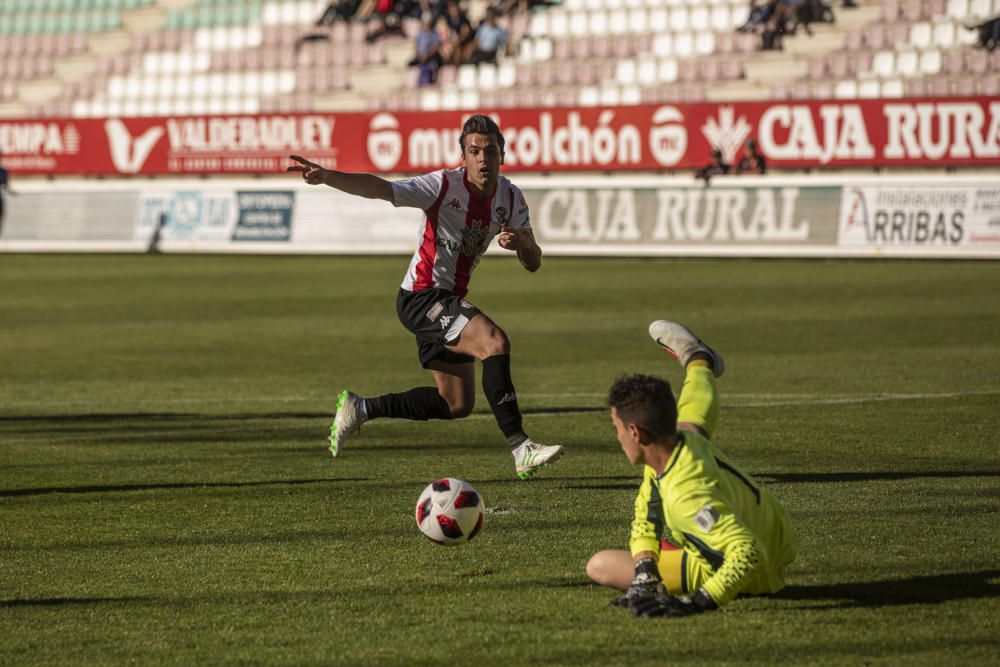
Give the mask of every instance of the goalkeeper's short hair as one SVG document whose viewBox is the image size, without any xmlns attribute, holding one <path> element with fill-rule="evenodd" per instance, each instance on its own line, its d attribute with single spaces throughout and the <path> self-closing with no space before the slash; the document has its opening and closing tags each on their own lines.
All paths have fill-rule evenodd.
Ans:
<svg viewBox="0 0 1000 667">
<path fill-rule="evenodd" d="M 652 376 L 638 374 L 620 378 L 611 387 L 607 401 L 608 406 L 615 409 L 619 418 L 624 422 L 634 424 L 644 430 L 657 442 L 676 434 L 677 407 L 669 382 Z"/>
</svg>

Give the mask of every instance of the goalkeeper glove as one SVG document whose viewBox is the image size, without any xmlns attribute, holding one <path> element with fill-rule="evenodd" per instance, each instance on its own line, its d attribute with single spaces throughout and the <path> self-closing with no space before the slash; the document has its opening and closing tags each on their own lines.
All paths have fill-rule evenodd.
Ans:
<svg viewBox="0 0 1000 667">
<path fill-rule="evenodd" d="M 635 572 L 633 580 L 628 589 L 625 596 L 612 600 L 611 605 L 631 608 L 640 600 L 653 599 L 660 595 L 666 596 L 667 594 L 661 582 L 656 562 L 653 558 L 643 558 L 635 563 Z"/>
<path fill-rule="evenodd" d="M 697 614 L 717 609 L 719 607 L 703 587 L 689 596 L 672 596 L 665 593 L 634 600 L 629 607 L 635 617 L 679 617 Z"/>
</svg>

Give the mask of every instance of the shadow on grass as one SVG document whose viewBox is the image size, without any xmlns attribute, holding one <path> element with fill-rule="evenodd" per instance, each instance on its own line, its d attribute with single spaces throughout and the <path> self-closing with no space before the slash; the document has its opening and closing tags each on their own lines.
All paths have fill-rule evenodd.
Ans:
<svg viewBox="0 0 1000 667">
<path fill-rule="evenodd" d="M 758 479 L 766 484 L 826 483 L 871 481 L 888 481 L 930 478 L 944 478 L 1000 477 L 1000 471 L 992 470 L 970 470 L 968 471 L 887 471 L 865 472 L 824 472 L 802 473 L 777 473 L 754 475 Z"/>
<path fill-rule="evenodd" d="M 173 489 L 241 488 L 272 486 L 339 483 L 346 482 L 370 482 L 370 478 L 353 477 L 348 478 L 305 479 L 301 480 L 273 480 L 238 482 L 190 482 L 160 483 L 121 485 L 100 485 L 57 487 L 45 487 L 18 489 L 0 490 L 0 497 L 34 496 L 57 493 L 74 494 L 139 491 Z"/>
<path fill-rule="evenodd" d="M 851 607 L 881 607 L 920 604 L 937 604 L 949 601 L 1000 597 L 1000 581 L 989 581 L 1000 578 L 1000 569 L 955 573 L 898 579 L 834 584 L 790 585 L 772 597 L 776 599 L 811 601 L 841 600 L 841 603 L 818 606 L 810 605 L 802 608 L 812 610 Z"/>
<path fill-rule="evenodd" d="M 100 604 L 141 603 L 155 602 L 156 598 L 135 596 L 137 597 L 86 597 L 74 598 L 70 597 L 60 598 L 51 598 L 23 599 L 19 598 L 0 600 L 0 609 L 27 607 L 49 607 L 95 605 Z"/>
</svg>

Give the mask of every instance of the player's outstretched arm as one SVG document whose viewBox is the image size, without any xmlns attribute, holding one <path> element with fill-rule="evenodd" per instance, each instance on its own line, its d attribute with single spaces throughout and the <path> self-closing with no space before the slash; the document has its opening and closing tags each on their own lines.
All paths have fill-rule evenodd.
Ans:
<svg viewBox="0 0 1000 667">
<path fill-rule="evenodd" d="M 541 267 L 542 252 L 536 241 L 530 228 L 521 229 L 516 231 L 510 228 L 504 228 L 498 238 L 498 243 L 502 248 L 515 251 L 519 260 L 524 268 L 531 272 L 537 271 Z"/>
<path fill-rule="evenodd" d="M 286 171 L 301 173 L 303 180 L 310 185 L 324 184 L 352 195 L 394 202 L 393 188 L 391 182 L 373 174 L 344 172 L 325 168 L 296 155 L 289 155 L 290 159 L 299 164 L 288 167 Z"/>
</svg>

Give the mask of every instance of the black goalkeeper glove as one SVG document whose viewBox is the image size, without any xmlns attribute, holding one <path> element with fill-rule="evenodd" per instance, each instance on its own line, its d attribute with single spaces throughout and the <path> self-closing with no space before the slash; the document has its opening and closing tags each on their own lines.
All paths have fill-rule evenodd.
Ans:
<svg viewBox="0 0 1000 667">
<path fill-rule="evenodd" d="M 672 596 L 665 593 L 648 597 L 638 598 L 628 605 L 635 617 L 679 617 L 697 614 L 717 609 L 718 606 L 706 590 L 702 588 L 689 596 Z"/>
<path fill-rule="evenodd" d="M 667 594 L 661 582 L 656 562 L 653 558 L 645 558 L 636 562 L 634 578 L 625 595 L 611 601 L 611 605 L 631 608 L 641 600 L 653 599 L 660 595 L 666 596 Z"/>
</svg>

